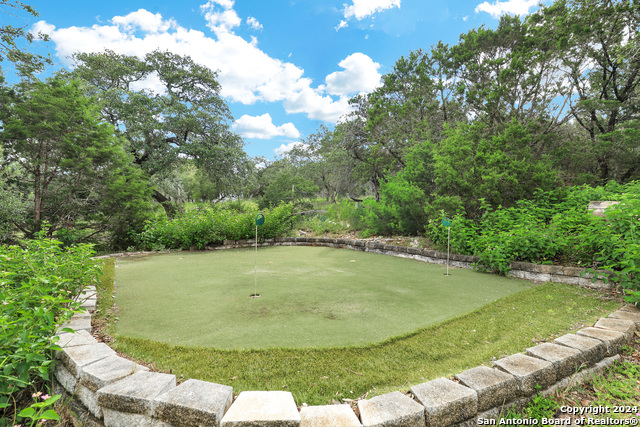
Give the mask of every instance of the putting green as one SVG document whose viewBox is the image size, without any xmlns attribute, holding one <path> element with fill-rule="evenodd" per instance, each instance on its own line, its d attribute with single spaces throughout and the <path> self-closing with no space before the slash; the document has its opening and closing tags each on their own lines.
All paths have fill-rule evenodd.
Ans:
<svg viewBox="0 0 640 427">
<path fill-rule="evenodd" d="M 258 299 L 249 297 L 254 293 L 254 249 L 244 249 L 191 253 L 173 253 L 118 259 L 116 266 L 116 303 L 118 310 L 117 335 L 161 341 L 176 345 L 213 347 L 222 349 L 293 348 L 358 346 L 383 341 L 393 337 L 409 334 L 421 328 L 471 311 L 497 299 L 534 286 L 531 282 L 475 272 L 467 269 L 450 269 L 450 276 L 445 276 L 445 267 L 402 258 L 327 247 L 267 247 L 258 249 L 257 286 Z"/>
</svg>

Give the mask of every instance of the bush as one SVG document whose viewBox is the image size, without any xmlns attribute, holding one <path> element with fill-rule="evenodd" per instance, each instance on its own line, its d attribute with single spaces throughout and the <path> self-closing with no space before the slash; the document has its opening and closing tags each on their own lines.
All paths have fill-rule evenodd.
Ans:
<svg viewBox="0 0 640 427">
<path fill-rule="evenodd" d="M 60 349 L 51 338 L 55 335 L 58 325 L 70 318 L 79 308 L 80 303 L 75 300 L 84 286 L 95 283 L 101 269 L 91 258 L 93 251 L 91 245 L 80 245 L 63 250 L 61 241 L 44 239 L 41 234 L 39 239 L 22 242 L 22 246 L 0 246 L 0 415 L 0 426 L 17 418 L 13 412 L 15 402 L 20 401 L 24 394 L 35 392 L 37 384 L 50 380 L 53 366 L 52 350 Z"/>
<path fill-rule="evenodd" d="M 477 267 L 483 270 L 492 270 L 502 274 L 507 274 L 513 261 L 524 261 L 538 263 L 555 263 L 581 265 L 592 271 L 602 268 L 619 272 L 613 279 L 627 290 L 628 302 L 640 302 L 640 221 L 640 182 L 634 182 L 624 185 L 611 183 L 603 187 L 586 187 L 562 188 L 551 191 L 536 191 L 532 200 L 522 200 L 507 208 L 499 207 L 495 209 L 480 199 L 480 217 L 472 221 L 460 213 L 453 216 L 451 226 L 451 250 L 456 253 L 474 255 L 480 258 Z M 447 229 L 440 224 L 441 218 L 434 218 L 427 222 L 425 229 L 427 235 L 438 248 L 446 249 Z M 590 200 L 617 200 L 621 202 L 607 210 L 606 218 L 593 216 L 587 209 Z"/>
<path fill-rule="evenodd" d="M 163 216 L 147 222 L 143 232 L 136 235 L 136 240 L 139 247 L 149 250 L 176 249 L 189 249 L 193 247 L 203 249 L 207 246 L 220 244 L 225 240 L 235 240 L 255 238 L 255 219 L 257 212 L 239 212 L 233 209 L 230 210 L 199 206 L 188 210 L 173 219 Z M 291 204 L 284 204 L 275 208 L 262 211 L 266 218 L 264 225 L 258 227 L 258 239 L 278 237 L 291 227 Z"/>
</svg>

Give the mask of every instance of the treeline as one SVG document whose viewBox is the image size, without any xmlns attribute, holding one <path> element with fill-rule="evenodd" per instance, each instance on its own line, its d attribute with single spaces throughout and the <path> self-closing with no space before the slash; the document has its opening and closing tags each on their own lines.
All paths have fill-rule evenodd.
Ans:
<svg viewBox="0 0 640 427">
<path fill-rule="evenodd" d="M 483 27 L 462 34 L 456 45 L 439 44 L 401 57 L 376 91 L 351 99 L 353 111 L 332 128 L 323 127 L 276 161 L 247 157 L 240 137 L 232 132 L 230 111 L 221 96 L 216 73 L 183 56 L 155 50 L 141 59 L 109 52 L 76 55 L 73 72 L 60 71 L 42 82 L 35 75 L 47 62 L 5 43 L 0 50 L 20 70 L 22 81 L 11 86 L 0 80 L 0 240 L 34 236 L 42 229 L 68 243 L 96 240 L 110 247 L 130 247 L 158 208 L 168 218 L 178 217 L 184 201 L 214 202 L 241 198 L 256 201 L 261 209 L 293 201 L 299 208 L 303 199 L 321 196 L 332 202 L 345 198 L 362 201 L 368 233 L 413 235 L 425 233 L 425 224 L 443 215 L 479 218 L 487 207 L 509 207 L 536 194 L 568 186 L 631 182 L 640 178 L 639 110 L 640 54 L 639 39 L 640 5 L 631 1 L 560 0 L 523 18 L 503 16 L 495 30 Z M 157 83 L 158 91 L 138 88 L 150 77 Z"/>
<path fill-rule="evenodd" d="M 279 163 L 288 163 L 311 181 L 327 195 L 362 194 L 365 185 L 373 199 L 364 201 L 368 211 L 368 225 L 375 233 L 411 235 L 424 232 L 425 223 L 438 216 L 460 214 L 472 220 L 482 214 L 484 207 L 513 206 L 520 200 L 532 198 L 536 191 L 549 191 L 559 187 L 575 185 L 603 185 L 609 182 L 627 183 L 640 178 L 639 108 L 640 56 L 639 40 L 640 6 L 635 2 L 619 1 L 568 0 L 554 3 L 523 19 L 504 15 L 496 29 L 480 28 L 461 35 L 459 42 L 451 47 L 442 43 L 401 57 L 376 91 L 350 100 L 356 110 L 332 130 L 323 129 L 307 141 L 308 147 L 293 152 Z"/>
</svg>

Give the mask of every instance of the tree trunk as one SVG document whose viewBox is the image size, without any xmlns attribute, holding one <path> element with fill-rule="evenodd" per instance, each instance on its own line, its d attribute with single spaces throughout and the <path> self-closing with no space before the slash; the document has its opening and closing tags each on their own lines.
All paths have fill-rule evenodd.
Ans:
<svg viewBox="0 0 640 427">
<path fill-rule="evenodd" d="M 165 211 L 168 218 L 173 218 L 177 212 L 175 207 L 168 198 L 158 191 L 154 189 L 154 192 L 152 196 L 157 202 L 161 204 Z"/>
</svg>

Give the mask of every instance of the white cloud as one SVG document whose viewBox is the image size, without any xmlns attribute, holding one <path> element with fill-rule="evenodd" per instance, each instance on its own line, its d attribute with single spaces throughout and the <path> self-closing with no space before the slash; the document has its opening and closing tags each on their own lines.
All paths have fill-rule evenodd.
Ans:
<svg viewBox="0 0 640 427">
<path fill-rule="evenodd" d="M 233 123 L 233 129 L 238 132 L 243 136 L 247 138 L 264 139 L 270 139 L 275 137 L 282 136 L 289 138 L 300 138 L 300 133 L 293 123 L 286 123 L 280 126 L 275 126 L 272 121 L 271 115 L 267 113 L 260 116 L 254 116 L 244 115 Z"/>
<path fill-rule="evenodd" d="M 161 81 L 157 72 L 153 72 L 144 79 L 131 83 L 131 90 L 146 90 L 153 94 L 161 95 L 166 92 L 166 88 L 162 81 Z"/>
<path fill-rule="evenodd" d="M 349 56 L 338 64 L 343 70 L 328 75 L 324 84 L 314 88 L 312 80 L 304 75 L 304 70 L 292 63 L 271 57 L 258 48 L 257 37 L 247 40 L 233 33 L 233 28 L 241 23 L 234 10 L 232 0 L 211 0 L 202 6 L 202 12 L 215 36 L 209 36 L 202 32 L 180 26 L 174 19 L 165 19 L 159 14 L 152 14 L 142 9 L 124 16 L 116 16 L 106 24 L 96 24 L 90 27 L 76 27 L 58 28 L 42 20 L 33 26 L 32 31 L 41 31 L 47 33 L 55 44 L 57 55 L 67 66 L 72 66 L 70 57 L 76 52 L 100 52 L 107 48 L 121 54 L 143 57 L 146 53 L 159 49 L 190 56 L 195 62 L 219 71 L 218 78 L 221 85 L 221 95 L 231 102 L 250 104 L 258 102 L 282 102 L 286 112 L 306 114 L 310 118 L 334 123 L 351 109 L 345 96 L 372 89 L 379 82 L 378 65 L 365 55 L 358 53 Z M 157 92 L 158 86 L 152 77 L 146 87 Z"/>
<path fill-rule="evenodd" d="M 353 4 L 349 6 L 345 4 L 344 17 L 347 19 L 354 17 L 358 20 L 361 20 L 378 12 L 395 7 L 400 8 L 401 0 L 353 0 Z"/>
<path fill-rule="evenodd" d="M 344 28 L 348 26 L 348 22 L 345 20 L 341 20 L 339 24 L 335 27 L 336 31 L 338 31 L 342 28 Z"/>
<path fill-rule="evenodd" d="M 497 18 L 505 14 L 518 15 L 527 15 L 530 9 L 538 5 L 539 0 L 514 0 L 500 1 L 496 0 L 492 5 L 487 1 L 480 4 L 475 8 L 475 12 L 488 12 L 492 17 Z"/>
<path fill-rule="evenodd" d="M 218 35 L 225 33 L 231 32 L 231 30 L 241 24 L 241 20 L 233 8 L 234 0 L 210 0 L 205 4 L 200 6 L 201 10 L 204 14 L 208 27 Z M 222 6 L 223 10 L 221 11 L 218 6 Z"/>
<path fill-rule="evenodd" d="M 331 94 L 335 95 L 346 96 L 357 93 L 366 93 L 370 92 L 380 85 L 381 74 L 376 71 L 380 68 L 380 64 L 376 63 L 368 56 L 360 52 L 356 52 L 348 56 L 338 64 L 345 71 L 339 71 L 329 74 L 326 78 L 326 91 Z"/>
<path fill-rule="evenodd" d="M 283 144 L 275 149 L 274 148 L 274 153 L 279 156 L 281 156 L 297 147 L 301 148 L 308 147 L 308 145 L 300 142 L 294 142 L 287 144 Z"/>
<path fill-rule="evenodd" d="M 140 9 L 125 16 L 116 16 L 110 21 L 121 28 L 126 32 L 131 32 L 139 29 L 144 32 L 152 33 L 165 32 L 176 25 L 174 20 L 164 20 L 160 14 L 153 14 L 144 9 Z"/>
<path fill-rule="evenodd" d="M 255 30 L 259 30 L 263 29 L 263 27 L 256 18 L 252 17 L 248 17 L 250 18 L 247 18 L 246 22 L 249 26 Z"/>
</svg>

